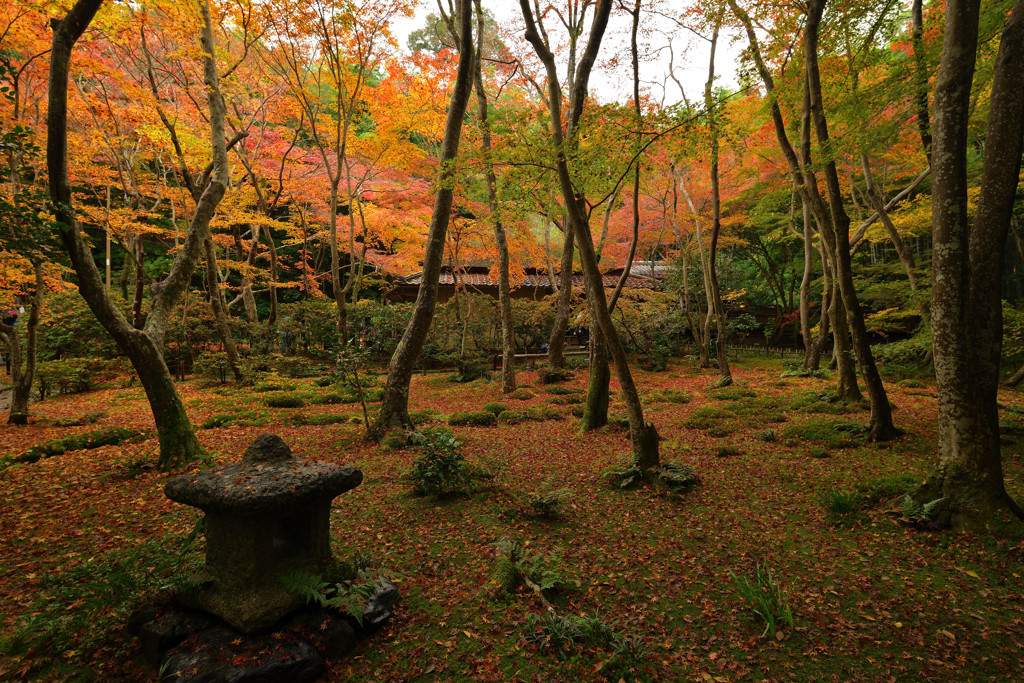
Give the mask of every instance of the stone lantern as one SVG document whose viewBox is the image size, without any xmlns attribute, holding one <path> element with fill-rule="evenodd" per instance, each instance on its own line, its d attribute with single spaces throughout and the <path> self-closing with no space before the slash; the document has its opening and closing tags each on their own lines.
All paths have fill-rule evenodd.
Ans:
<svg viewBox="0 0 1024 683">
<path fill-rule="evenodd" d="M 283 617 L 305 605 L 306 598 L 286 590 L 279 578 L 294 572 L 306 572 L 319 575 L 330 574 L 334 560 L 330 551 L 329 516 L 332 499 L 362 483 L 362 471 L 352 467 L 295 458 L 283 440 L 272 434 L 262 434 L 249 446 L 240 462 L 177 477 L 166 484 L 165 493 L 171 500 L 202 509 L 206 516 L 206 563 L 196 580 L 196 589 L 180 596 L 185 603 L 218 616 L 233 627 L 247 634 L 268 630 Z"/>
</svg>

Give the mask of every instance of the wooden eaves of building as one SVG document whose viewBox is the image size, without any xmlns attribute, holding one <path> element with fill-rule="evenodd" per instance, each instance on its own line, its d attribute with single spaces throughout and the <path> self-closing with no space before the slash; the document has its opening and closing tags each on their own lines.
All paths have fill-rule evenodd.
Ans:
<svg viewBox="0 0 1024 683">
<path fill-rule="evenodd" d="M 438 302 L 442 303 L 453 297 L 456 289 L 456 276 L 459 284 L 468 292 L 498 298 L 498 281 L 490 277 L 490 268 L 485 266 L 471 266 L 454 273 L 449 267 L 445 267 L 439 276 Z M 513 288 L 511 294 L 513 298 L 538 300 L 553 293 L 550 277 L 547 273 L 531 267 L 526 269 L 520 282 L 511 284 Z M 415 301 L 422 278 L 422 271 L 399 279 L 395 286 L 384 295 L 387 300 L 393 302 L 410 302 Z M 649 277 L 630 274 L 625 283 L 625 289 L 641 289 L 652 290 L 657 289 L 658 281 Z M 604 286 L 608 291 L 616 286 L 623 270 L 619 268 L 604 274 L 602 278 Z M 584 281 L 582 273 L 573 273 L 573 287 L 583 287 Z"/>
</svg>

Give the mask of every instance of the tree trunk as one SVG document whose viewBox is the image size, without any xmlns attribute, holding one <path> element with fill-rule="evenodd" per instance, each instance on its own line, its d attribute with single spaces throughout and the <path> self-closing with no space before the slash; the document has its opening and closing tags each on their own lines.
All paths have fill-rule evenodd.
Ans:
<svg viewBox="0 0 1024 683">
<path fill-rule="evenodd" d="M 967 198 L 967 146 L 971 89 L 975 68 L 980 0 L 949 0 L 946 5 L 946 21 L 941 63 L 935 89 L 933 143 L 933 232 L 932 327 L 939 414 L 939 454 L 935 472 L 916 494 L 919 503 L 942 498 L 936 513 L 937 520 L 957 528 L 1001 532 L 1008 517 L 1024 518 L 1022 510 L 1007 494 L 1003 478 L 998 422 L 997 387 L 1002 336 L 1001 266 L 1020 169 L 1024 112 L 1024 0 L 1016 0 L 1001 39 L 992 84 L 986 140 L 986 150 L 977 214 L 972 228 L 969 224 Z"/>
<path fill-rule="evenodd" d="M 510 393 L 516 390 L 515 357 L 515 345 L 511 301 L 511 292 L 509 270 L 509 254 L 505 230 L 500 218 L 497 191 L 497 182 L 493 166 L 490 122 L 488 118 L 488 101 L 482 74 L 484 35 L 484 18 L 480 0 L 474 0 L 477 22 L 477 55 L 474 64 L 475 87 L 481 132 L 481 148 L 484 164 L 488 195 L 489 206 L 498 254 L 499 286 L 499 313 L 501 328 L 502 354 L 502 393 Z"/>
<path fill-rule="evenodd" d="M 719 134 L 712 92 L 714 73 L 715 56 L 719 32 L 719 23 L 716 22 L 711 43 L 709 73 L 705 88 L 705 104 L 711 141 L 710 169 L 712 196 L 712 224 L 708 263 L 708 278 L 711 289 L 711 299 L 715 315 L 717 328 L 716 351 L 718 365 L 721 375 L 720 386 L 727 386 L 733 382 L 727 356 L 727 329 L 724 310 L 716 270 L 716 260 L 721 221 L 719 175 Z"/>
<path fill-rule="evenodd" d="M 268 327 L 273 326 L 276 322 L 278 314 L 278 303 L 276 282 L 278 281 L 279 273 L 277 252 L 269 226 L 264 225 L 263 228 L 265 237 L 267 241 L 270 259 L 270 273 L 271 281 L 269 287 L 270 311 L 266 323 Z"/>
<path fill-rule="evenodd" d="M 565 361 L 563 353 L 570 311 L 573 279 L 574 233 L 573 227 L 567 217 L 563 217 L 563 248 L 560 262 L 559 283 L 555 317 L 549 342 L 548 357 L 548 364 L 554 368 L 560 368 L 565 366 Z"/>
<path fill-rule="evenodd" d="M 204 242 L 207 270 L 207 278 L 211 307 L 214 314 L 214 326 L 224 348 L 231 371 L 236 382 L 242 382 L 243 376 L 240 368 L 237 350 L 230 328 L 227 321 L 226 304 L 220 286 L 215 247 L 208 226 L 207 228 Z"/>
<path fill-rule="evenodd" d="M 408 414 L 408 395 L 414 364 L 421 351 L 431 324 L 437 301 L 438 282 L 444 253 L 445 240 L 453 201 L 453 182 L 463 120 L 472 89 L 474 56 L 470 0 L 457 0 L 457 18 L 459 38 L 459 60 L 441 148 L 438 184 L 427 241 L 422 278 L 410 320 L 392 357 L 380 413 L 372 431 L 372 435 L 379 438 L 390 427 L 410 428 L 411 424 Z"/>
<path fill-rule="evenodd" d="M 802 201 L 804 264 L 799 294 L 799 304 L 801 336 L 805 350 L 803 366 L 804 371 L 812 371 L 817 370 L 817 364 L 814 357 L 815 342 L 812 338 L 810 319 L 810 286 L 813 275 L 813 233 L 810 220 L 810 210 L 808 205 Z"/>
<path fill-rule="evenodd" d="M 608 353 L 604 336 L 600 327 L 596 322 L 596 316 L 590 304 L 593 298 L 588 296 L 588 307 L 590 311 L 590 326 L 589 373 L 587 391 L 581 423 L 581 430 L 584 432 L 597 429 L 607 424 L 610 395 L 610 369 Z"/>
<path fill-rule="evenodd" d="M 816 136 L 824 157 L 824 173 L 829 199 L 828 203 L 832 221 L 832 226 L 823 226 L 826 241 L 836 254 L 835 275 L 850 324 L 857 361 L 870 399 L 871 411 L 869 427 L 869 441 L 884 441 L 896 438 L 901 433 L 894 425 L 887 395 L 873 358 L 862 311 L 859 304 L 853 279 L 849 243 L 850 219 L 843 207 L 843 200 L 821 97 L 821 88 L 817 53 L 818 29 L 826 0 L 811 0 L 808 4 L 808 18 L 805 30 L 805 68 L 812 115 Z"/>
<path fill-rule="evenodd" d="M 634 463 L 650 478 L 660 465 L 657 432 L 653 425 L 645 422 L 642 407 L 624 350 L 610 315 L 589 223 L 581 208 L 582 193 L 573 185 L 568 165 L 566 144 L 563 135 L 561 108 L 561 94 L 554 57 L 540 36 L 528 0 L 520 0 L 520 6 L 526 25 L 526 37 L 543 63 L 547 73 L 552 142 L 556 153 L 557 176 L 568 218 L 572 222 L 581 261 L 588 287 L 588 297 L 617 373 L 629 420 Z M 568 127 L 570 148 L 575 148 L 577 127 L 586 99 L 589 79 L 611 11 L 611 0 L 598 0 L 587 46 L 577 67 L 575 80 L 571 89 Z"/>
<path fill-rule="evenodd" d="M 208 2 L 200 2 L 204 22 L 201 34 L 204 70 L 210 113 L 214 173 L 199 200 L 181 250 L 177 254 L 167 277 L 154 286 L 150 313 L 144 330 L 135 330 L 108 297 L 101 277 L 88 246 L 81 235 L 73 207 L 67 164 L 67 92 L 70 58 L 74 45 L 94 16 L 103 0 L 78 0 L 63 20 L 55 21 L 52 44 L 47 119 L 47 168 L 50 181 L 50 195 L 57 221 L 62 226 L 61 237 L 77 275 L 79 290 L 100 323 L 131 361 L 146 391 L 156 423 L 160 444 L 159 466 L 166 469 L 190 463 L 205 453 L 194 434 L 186 412 L 164 360 L 161 351 L 170 309 L 187 284 L 201 253 L 204 234 L 227 185 L 226 143 L 224 137 L 224 107 L 218 86 Z"/>
<path fill-rule="evenodd" d="M 9 413 L 8 424 L 19 425 L 27 425 L 29 401 L 35 374 L 37 334 L 40 313 L 42 308 L 45 288 L 41 261 L 34 261 L 33 266 L 35 281 L 35 292 L 30 306 L 28 319 L 25 326 L 26 339 L 24 358 L 22 357 L 21 340 L 16 326 L 10 326 L 0 322 L 0 336 L 7 344 L 12 384 L 12 395 Z"/>
</svg>

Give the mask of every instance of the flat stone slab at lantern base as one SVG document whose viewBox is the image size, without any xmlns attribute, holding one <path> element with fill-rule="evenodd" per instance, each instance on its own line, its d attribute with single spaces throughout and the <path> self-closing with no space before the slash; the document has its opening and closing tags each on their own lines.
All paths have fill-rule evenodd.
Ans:
<svg viewBox="0 0 1024 683">
<path fill-rule="evenodd" d="M 295 458 L 283 440 L 272 434 L 260 435 L 246 451 L 240 462 L 175 478 L 166 484 L 165 493 L 171 500 L 202 509 L 206 514 L 206 566 L 196 578 L 197 589 L 179 597 L 184 603 L 216 615 L 241 632 L 252 634 L 270 629 L 285 616 L 305 605 L 305 597 L 288 592 L 278 579 L 295 571 L 330 576 L 334 560 L 330 552 L 329 516 L 332 499 L 362 483 L 362 473 L 358 468 Z"/>
</svg>

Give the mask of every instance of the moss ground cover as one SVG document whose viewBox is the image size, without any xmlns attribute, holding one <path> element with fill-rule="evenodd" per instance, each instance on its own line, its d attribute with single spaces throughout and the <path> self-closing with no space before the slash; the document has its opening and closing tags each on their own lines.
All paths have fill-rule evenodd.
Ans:
<svg viewBox="0 0 1024 683">
<path fill-rule="evenodd" d="M 662 434 L 662 458 L 691 467 L 703 483 L 680 497 L 644 489 L 613 491 L 600 472 L 620 462 L 629 445 L 622 430 L 600 430 L 580 435 L 575 418 L 452 427 L 469 462 L 501 461 L 499 477 L 470 496 L 440 500 L 413 496 L 405 476 L 419 452 L 412 448 L 383 449 L 365 442 L 363 426 L 332 417 L 353 413 L 351 405 L 309 404 L 298 412 L 264 407 L 265 393 L 244 389 L 216 392 L 190 380 L 180 385 L 195 426 L 215 416 L 271 413 L 266 425 L 233 420 L 197 433 L 216 462 L 235 460 L 258 433 L 277 432 L 302 456 L 355 464 L 365 472 L 364 484 L 335 502 L 335 544 L 339 556 L 366 550 L 395 576 L 404 597 L 394 620 L 348 659 L 332 663 L 327 680 L 393 681 L 768 680 L 1017 680 L 1024 641 L 1024 550 L 1020 545 L 902 525 L 898 514 L 901 489 L 929 472 L 937 438 L 933 387 L 889 385 L 897 421 L 909 434 L 894 444 L 851 443 L 823 459 L 808 456 L 823 425 L 867 422 L 864 406 L 823 411 L 805 397 L 828 392 L 828 379 L 790 378 L 781 384 L 779 362 L 741 358 L 733 369 L 744 390 L 729 399 L 706 392 L 713 375 L 680 361 L 661 374 L 635 371 L 642 394 L 688 395 L 690 403 L 653 402 L 647 412 Z M 0 474 L 0 635 L 0 680 L 153 680 L 123 629 L 125 615 L 175 577 L 182 545 L 197 520 L 192 510 L 173 504 L 161 492 L 171 474 L 146 470 L 119 477 L 120 462 L 156 459 L 157 443 L 151 440 L 67 452 L 60 457 L 13 465 Z M 1 455 L 23 453 L 34 445 L 110 425 L 152 429 L 151 416 L 133 388 L 64 396 L 32 406 L 39 419 L 26 427 L 0 426 Z M 544 647 L 536 629 L 546 610 L 525 585 L 507 593 L 494 586 L 495 543 L 507 535 L 537 557 L 559 558 L 552 569 L 570 572 L 580 587 L 550 597 L 559 617 L 585 618 L 615 636 Z M 411 409 L 449 416 L 506 400 L 497 381 L 454 384 L 416 375 Z M 751 576 L 768 565 L 792 613 L 793 625 L 763 638 L 764 627 L 738 593 L 732 576 Z M 1005 465 L 1008 488 L 1024 500 L 1024 434 L 1006 434 Z M 542 487 L 565 491 L 568 499 L 555 520 L 522 514 L 522 502 Z M 823 504 L 835 491 L 855 497 L 858 512 L 838 524 Z M 65 417 L 106 411 L 96 425 L 59 428 L 53 423 Z M 1023 401 L 1009 391 L 1000 397 L 1006 421 L 1015 419 Z M 544 409 L 550 393 L 514 401 L 516 410 Z M 541 635 L 563 638 L 572 619 L 551 620 Z M 296 379 L 296 392 L 324 393 L 311 379 Z M 196 562 L 201 543 L 181 557 L 186 566 Z M 564 386 L 582 389 L 586 373 L 579 373 Z M 521 383 L 537 386 L 536 373 L 524 372 Z M 718 424 L 730 429 L 719 437 L 707 433 Z M 612 411 L 623 411 L 614 394 Z"/>
</svg>

